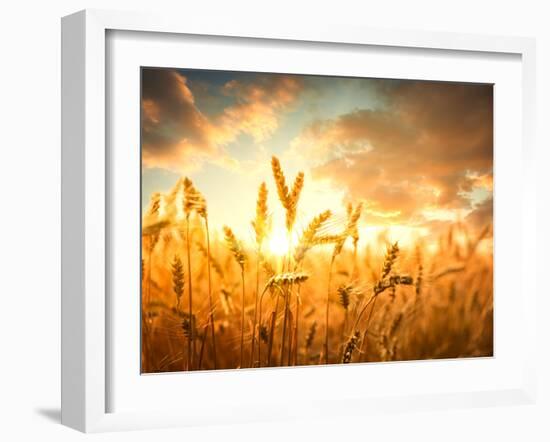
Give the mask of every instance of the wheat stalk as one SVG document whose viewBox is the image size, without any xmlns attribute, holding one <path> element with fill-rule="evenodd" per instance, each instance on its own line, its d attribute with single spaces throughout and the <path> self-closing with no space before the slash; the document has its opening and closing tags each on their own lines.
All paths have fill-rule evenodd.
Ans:
<svg viewBox="0 0 550 442">
<path fill-rule="evenodd" d="M 266 289 L 275 287 L 280 290 L 284 298 L 285 304 L 285 308 L 283 320 L 283 324 L 280 355 L 280 366 L 283 363 L 284 351 L 287 329 L 291 330 L 291 326 L 289 323 L 291 315 L 290 309 L 291 285 L 299 285 L 306 281 L 309 277 L 308 275 L 302 272 L 288 272 L 275 275 L 271 278 L 266 285 Z M 292 334 L 289 332 L 288 363 L 290 363 L 292 344 Z"/>
<path fill-rule="evenodd" d="M 397 242 L 396 242 L 388 248 L 385 257 L 383 265 L 381 280 L 387 277 L 391 272 L 397 258 L 399 251 L 399 247 Z"/>
<path fill-rule="evenodd" d="M 337 292 L 340 303 L 344 309 L 345 310 L 347 311 L 349 307 L 350 303 L 350 299 L 353 289 L 353 285 L 349 284 L 345 284 L 347 285 L 341 285 L 337 288 Z"/>
<path fill-rule="evenodd" d="M 284 351 L 286 342 L 286 338 L 287 326 L 290 313 L 290 284 L 285 286 L 286 289 L 284 293 L 284 308 L 283 323 L 281 341 L 281 345 L 279 357 L 279 365 L 281 366 L 283 365 Z"/>
<path fill-rule="evenodd" d="M 344 364 L 350 363 L 352 361 L 353 353 L 356 349 L 358 344 L 360 335 L 359 331 L 355 331 L 354 333 L 349 339 L 345 345 L 341 362 Z"/>
<path fill-rule="evenodd" d="M 354 210 L 351 205 L 348 205 L 348 219 L 345 229 L 341 234 L 326 238 L 329 240 L 334 240 L 334 247 L 329 267 L 329 271 L 327 287 L 327 293 L 325 319 L 325 364 L 329 364 L 329 327 L 330 305 L 330 299 L 332 275 L 333 266 L 336 258 L 341 252 L 347 238 L 351 236 L 356 244 L 358 240 L 358 223 L 362 209 L 362 203 L 359 203 Z"/>
<path fill-rule="evenodd" d="M 279 305 L 279 301 L 280 297 L 276 296 L 275 306 L 272 312 L 271 317 L 271 322 L 270 331 L 267 354 L 267 365 L 271 367 L 271 363 L 273 351 L 274 336 L 276 324 L 276 318 L 278 313 Z M 260 310 L 262 304 L 260 299 Z"/>
<path fill-rule="evenodd" d="M 210 251 L 210 242 L 207 218 L 205 218 L 206 242 L 208 247 L 206 247 L 199 241 L 196 242 L 197 247 L 200 252 L 207 261 L 208 265 L 208 287 L 210 311 L 210 323 L 212 339 L 212 349 L 215 369 L 217 366 L 216 339 L 215 332 L 215 319 L 214 314 L 215 312 L 212 298 L 211 279 L 210 264 L 222 281 L 224 277 L 224 273 L 222 268 L 218 261 L 213 257 Z"/>
<path fill-rule="evenodd" d="M 313 341 L 314 341 L 317 329 L 317 321 L 314 320 L 311 324 L 306 335 L 305 342 L 305 349 L 304 353 L 305 353 L 306 364 L 307 364 L 309 357 L 308 358 L 310 348 L 312 347 Z"/>
<path fill-rule="evenodd" d="M 304 183 L 304 173 L 300 171 L 296 177 L 291 191 L 289 192 L 284 173 L 281 167 L 279 159 L 273 155 L 271 162 L 273 175 L 277 190 L 280 202 L 285 210 L 286 216 L 286 227 L 288 232 L 291 232 L 296 218 L 297 206 Z"/>
<path fill-rule="evenodd" d="M 243 368 L 244 346 L 244 336 L 245 314 L 245 277 L 244 279 L 245 264 L 247 259 L 241 243 L 237 239 L 232 230 L 227 226 L 223 227 L 226 243 L 227 245 L 241 269 L 242 291 L 241 314 L 241 331 L 240 354 L 240 367 Z"/>
<path fill-rule="evenodd" d="M 223 226 L 224 236 L 225 241 L 228 248 L 232 254 L 235 260 L 240 267 L 243 272 L 244 268 L 247 258 L 243 246 L 233 233 L 232 229 L 227 226 Z"/>
<path fill-rule="evenodd" d="M 286 298 L 289 294 L 288 288 L 293 284 L 299 285 L 306 281 L 309 277 L 306 273 L 300 272 L 287 272 L 285 273 L 275 274 L 268 280 L 260 297 L 259 302 L 259 316 L 262 317 L 262 303 L 265 293 L 269 290 L 277 290 L 278 292 L 276 304 L 274 311 L 272 313 L 271 327 L 268 348 L 268 365 L 270 365 L 271 359 L 273 341 L 276 315 L 278 311 L 279 298 L 279 294 Z M 286 336 L 286 325 L 283 320 L 283 333 L 282 342 L 283 344 Z M 283 347 L 280 354 L 281 362 L 282 364 L 283 351 Z"/>
<path fill-rule="evenodd" d="M 364 346 L 366 342 L 371 319 L 373 314 L 376 303 L 376 301 L 381 293 L 388 289 L 394 290 L 397 285 L 413 285 L 413 277 L 406 275 L 392 275 L 388 277 L 393 270 L 399 253 L 398 243 L 397 242 L 388 247 L 385 256 L 382 269 L 381 277 L 375 284 L 373 288 L 373 295 L 357 316 L 355 322 L 353 329 L 355 330 L 363 314 L 366 310 L 368 306 L 372 303 L 372 307 L 366 322 L 365 331 L 363 337 L 362 345 Z"/>
<path fill-rule="evenodd" d="M 184 210 L 184 213 L 188 216 L 194 211 L 203 218 L 207 218 L 207 208 L 206 201 L 204 197 L 196 188 L 190 179 L 186 177 L 183 182 L 184 192 L 184 202 L 183 206 Z"/>
<path fill-rule="evenodd" d="M 268 221 L 268 209 L 267 202 L 268 192 L 265 182 L 262 182 L 259 188 L 256 206 L 256 218 L 251 222 L 255 232 L 257 248 L 256 271 L 256 283 L 255 298 L 254 315 L 252 331 L 251 345 L 250 366 L 253 366 L 257 319 L 258 307 L 258 299 L 260 272 L 260 263 L 262 260 L 262 245 L 268 233 L 269 228 Z M 258 354 L 258 358 L 260 358 L 260 354 Z"/>
<path fill-rule="evenodd" d="M 393 275 L 386 279 L 378 281 L 373 288 L 374 296 L 377 296 L 386 290 L 395 288 L 398 285 L 413 285 L 413 278 L 408 275 L 398 276 L 400 275 Z"/>
<path fill-rule="evenodd" d="M 216 370 L 217 366 L 216 339 L 215 324 L 215 314 L 212 296 L 211 270 L 210 247 L 210 234 L 209 229 L 208 218 L 206 215 L 206 207 L 204 213 L 204 218 L 206 234 L 207 246 L 207 257 L 208 279 L 208 290 L 209 302 L 211 325 L 212 349 L 213 351 L 214 367 Z"/>
<path fill-rule="evenodd" d="M 290 260 L 292 255 L 291 250 L 291 233 L 296 219 L 298 202 L 304 185 L 304 172 L 298 172 L 290 192 L 287 187 L 285 177 L 278 159 L 274 155 L 272 158 L 272 170 L 280 201 L 285 210 L 286 217 L 285 222 L 289 244 L 287 258 L 286 256 L 288 270 L 290 270 Z M 290 299 L 290 293 L 287 293 L 284 298 L 285 300 L 283 326 L 281 348 L 281 361 L 282 361 L 287 323 L 289 319 L 290 309 L 289 303 Z M 289 334 L 290 339 L 289 348 L 289 352 L 291 349 L 291 334 Z M 291 286 L 287 286 L 287 291 L 291 291 Z"/>
<path fill-rule="evenodd" d="M 203 197 L 195 188 L 192 182 L 189 178 L 185 177 L 183 181 L 183 206 L 186 222 L 186 245 L 188 269 L 189 281 L 189 315 L 193 318 L 193 299 L 192 278 L 191 263 L 190 246 L 191 242 L 190 231 L 190 217 L 193 211 L 205 216 L 206 218 L 206 204 Z M 194 328 L 191 328 L 189 337 L 188 362 L 189 370 L 194 369 L 194 360 L 196 349 L 194 335 Z"/>
<path fill-rule="evenodd" d="M 172 276 L 173 290 L 176 295 L 176 310 L 179 311 L 180 301 L 183 295 L 184 289 L 184 277 L 183 266 L 181 260 L 178 255 L 175 255 L 172 265 Z"/>
<path fill-rule="evenodd" d="M 326 302 L 325 315 L 325 331 L 324 354 L 325 364 L 329 364 L 329 326 L 330 304 L 330 299 L 332 276 L 332 272 L 335 259 L 334 251 L 330 261 L 328 273 L 327 294 Z M 336 245 L 335 248 L 336 251 Z"/>
<path fill-rule="evenodd" d="M 417 276 L 415 284 L 415 302 L 416 304 L 419 300 L 422 293 L 423 277 L 423 272 L 422 255 L 419 247 L 417 245 L 416 251 L 417 263 Z"/>
<path fill-rule="evenodd" d="M 211 326 L 213 350 L 214 362 L 214 368 L 217 368 L 216 355 L 215 325 L 211 286 L 210 246 L 208 222 L 208 216 L 206 200 L 203 195 L 199 192 L 189 178 L 185 177 L 183 181 L 183 189 L 184 199 L 183 206 L 186 217 L 186 230 L 189 280 L 189 308 L 191 316 L 192 314 L 192 291 L 191 274 L 190 251 L 190 246 L 189 219 L 192 212 L 196 212 L 204 221 L 205 225 L 207 241 L 207 247 L 208 287 L 210 311 Z M 190 338 L 193 349 L 193 354 L 192 358 L 194 358 L 196 352 L 194 335 L 194 331 L 192 328 Z M 191 361 L 191 368 L 193 365 L 193 361 Z M 180 185 L 181 181 L 177 184 Z"/>
<path fill-rule="evenodd" d="M 302 272 L 287 272 L 283 273 L 277 274 L 271 277 L 266 284 L 266 288 L 279 287 L 286 287 L 293 284 L 300 284 L 306 281 L 309 277 L 306 273 Z"/>
<path fill-rule="evenodd" d="M 273 156 L 271 160 L 272 171 L 279 199 L 283 207 L 286 209 L 290 206 L 290 197 L 288 188 L 286 184 L 286 179 L 281 167 L 280 162 L 277 157 Z"/>
<path fill-rule="evenodd" d="M 301 235 L 297 246 L 295 249 L 294 254 L 295 268 L 298 269 L 302 262 L 308 250 L 315 245 L 315 241 L 317 238 L 318 233 L 324 226 L 328 219 L 332 216 L 331 210 L 327 210 L 313 218 Z M 295 328 L 294 332 L 295 350 L 295 360 L 297 363 L 298 355 L 299 329 L 300 309 L 300 304 L 297 296 L 295 309 L 296 313 Z M 298 297 L 300 293 L 300 287 L 298 287 Z"/>
<path fill-rule="evenodd" d="M 146 296 L 145 296 L 147 303 L 151 303 L 151 291 L 152 269 L 152 254 L 156 244 L 160 237 L 161 231 L 170 224 L 167 220 L 159 219 L 159 215 L 162 196 L 159 192 L 154 192 L 151 197 L 149 207 L 147 213 L 149 217 L 153 218 L 153 221 L 148 220 L 148 224 L 142 228 L 142 236 L 146 236 L 149 238 L 148 251 L 148 272 Z"/>
<path fill-rule="evenodd" d="M 342 341 L 347 327 L 349 309 L 351 296 L 354 287 L 350 284 L 345 285 L 340 285 L 337 289 L 337 293 L 340 304 L 344 310 L 344 318 L 342 326 L 341 335 L 341 339 Z"/>
<path fill-rule="evenodd" d="M 303 188 L 304 182 L 304 172 L 299 172 L 295 179 L 289 199 L 289 206 L 287 207 L 286 226 L 288 232 L 292 231 L 296 219 L 297 211 L 297 207 L 300 195 Z"/>
<path fill-rule="evenodd" d="M 359 239 L 359 235 L 358 222 L 361 216 L 362 208 L 362 203 L 358 203 L 354 209 L 353 204 L 349 203 L 347 208 L 348 218 L 348 230 L 353 242 L 353 269 L 352 273 L 355 277 L 357 270 L 357 250 Z"/>
<path fill-rule="evenodd" d="M 154 215 L 158 215 L 160 207 L 161 194 L 158 192 L 156 192 L 152 194 L 148 211 L 148 215 L 152 216 Z"/>
<path fill-rule="evenodd" d="M 277 157 L 273 156 L 271 162 L 273 175 L 276 186 L 279 199 L 285 211 L 285 224 L 288 236 L 289 247 L 286 259 L 287 263 L 287 269 L 290 270 L 290 260 L 292 255 L 291 248 L 291 234 L 296 219 L 298 202 L 304 185 L 304 172 L 299 172 L 294 181 L 291 192 L 289 192 L 284 173 Z M 281 346 L 280 359 L 282 365 L 283 354 L 285 343 L 286 333 L 290 312 L 290 305 L 289 307 L 291 286 L 285 286 L 286 292 L 284 298 L 284 313 Z M 290 342 L 289 351 L 291 346 Z"/>
<path fill-rule="evenodd" d="M 298 244 L 294 252 L 294 259 L 296 267 L 299 265 L 304 258 L 307 251 L 316 244 L 321 244 L 320 240 L 317 236 L 318 232 L 326 222 L 330 218 L 332 214 L 331 210 L 327 210 L 313 218 L 301 235 L 299 239 Z"/>
<path fill-rule="evenodd" d="M 269 232 L 269 221 L 267 201 L 268 195 L 268 191 L 265 182 L 262 182 L 259 188 L 257 201 L 256 206 L 256 214 L 255 218 L 252 222 L 252 225 L 255 232 L 256 242 L 259 249 Z"/>
<path fill-rule="evenodd" d="M 209 227 L 207 205 L 206 200 L 202 194 L 195 188 L 190 180 L 187 177 L 184 181 L 184 193 L 186 196 L 186 203 L 187 211 L 194 210 L 203 220 L 206 234 L 207 254 L 208 293 L 210 317 L 210 323 L 212 343 L 212 348 L 214 364 L 214 370 L 217 366 L 216 337 L 215 326 L 215 316 L 214 305 L 212 295 L 211 269 L 210 248 L 210 232 Z"/>
</svg>

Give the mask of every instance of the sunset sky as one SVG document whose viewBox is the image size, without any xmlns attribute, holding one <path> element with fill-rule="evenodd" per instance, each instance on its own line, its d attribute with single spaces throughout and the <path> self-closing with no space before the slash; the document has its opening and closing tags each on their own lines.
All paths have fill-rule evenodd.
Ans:
<svg viewBox="0 0 550 442">
<path fill-rule="evenodd" d="M 493 86 L 489 85 L 399 80 L 387 80 L 174 69 L 142 69 L 142 75 L 142 208 L 146 207 L 152 192 L 169 190 L 180 176 L 189 176 L 207 199 L 211 223 L 214 228 L 227 224 L 242 236 L 252 237 L 250 221 L 254 213 L 258 186 L 264 180 L 268 186 L 270 207 L 275 223 L 282 222 L 282 211 L 277 201 L 270 166 L 271 155 L 278 156 L 289 181 L 301 170 L 305 172 L 305 184 L 298 211 L 298 225 L 304 225 L 316 214 L 326 209 L 343 212 L 347 201 L 364 201 L 365 208 L 361 222 L 363 228 L 373 232 L 389 226 L 401 236 L 428 235 L 451 221 L 462 220 L 477 228 L 492 222 L 493 167 Z"/>
</svg>

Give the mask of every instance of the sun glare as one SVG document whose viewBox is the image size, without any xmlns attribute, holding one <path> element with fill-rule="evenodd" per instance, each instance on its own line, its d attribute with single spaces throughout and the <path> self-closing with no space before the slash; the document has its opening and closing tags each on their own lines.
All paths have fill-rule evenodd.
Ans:
<svg viewBox="0 0 550 442">
<path fill-rule="evenodd" d="M 275 255 L 282 256 L 287 255 L 289 248 L 289 244 L 287 232 L 283 229 L 278 228 L 273 230 L 268 240 L 268 246 L 271 253 Z"/>
</svg>

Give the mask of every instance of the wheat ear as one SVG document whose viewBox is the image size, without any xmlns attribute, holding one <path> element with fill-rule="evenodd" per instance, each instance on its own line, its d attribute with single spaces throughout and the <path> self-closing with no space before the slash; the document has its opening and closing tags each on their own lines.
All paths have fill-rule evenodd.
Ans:
<svg viewBox="0 0 550 442">
<path fill-rule="evenodd" d="M 260 274 L 260 263 L 262 260 L 262 246 L 269 230 L 268 219 L 268 210 L 267 201 L 268 193 L 266 183 L 262 182 L 259 188 L 256 206 L 256 214 L 255 218 L 252 222 L 256 237 L 257 252 L 256 267 L 256 280 L 255 301 L 253 325 L 252 330 L 251 345 L 250 366 L 254 366 L 254 353 L 256 337 L 256 329 L 258 318 L 258 298 Z M 258 338 L 258 346 L 261 345 L 259 337 Z M 258 359 L 260 359 L 260 353 L 258 353 Z M 258 334 L 261 332 L 258 328 Z"/>
<path fill-rule="evenodd" d="M 176 310 L 179 312 L 180 301 L 183 295 L 184 289 L 184 277 L 183 266 L 181 260 L 178 255 L 175 255 L 172 265 L 172 278 L 173 290 L 176 296 Z"/>
</svg>

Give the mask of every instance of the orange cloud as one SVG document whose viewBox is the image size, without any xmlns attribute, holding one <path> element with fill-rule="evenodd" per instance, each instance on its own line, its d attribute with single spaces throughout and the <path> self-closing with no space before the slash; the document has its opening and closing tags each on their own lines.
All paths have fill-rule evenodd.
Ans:
<svg viewBox="0 0 550 442">
<path fill-rule="evenodd" d="M 158 167 L 181 172 L 198 167 L 206 159 L 227 167 L 235 166 L 235 161 L 225 152 L 225 147 L 241 134 L 249 135 L 259 142 L 271 136 L 278 127 L 280 116 L 293 102 L 301 91 L 302 85 L 300 78 L 281 75 L 259 76 L 256 82 L 244 84 L 234 80 L 223 85 L 223 93 L 234 98 L 235 103 L 225 108 L 217 115 L 208 117 L 197 108 L 193 94 L 187 83 L 186 77 L 172 70 L 166 69 L 144 69 L 142 75 L 142 160 L 144 167 Z"/>
<path fill-rule="evenodd" d="M 378 110 L 360 109 L 331 120 L 316 122 L 304 130 L 292 143 L 292 152 L 317 162 L 311 173 L 315 176 L 327 178 L 346 188 L 352 198 L 365 199 L 374 214 L 392 213 L 396 220 L 410 222 L 415 218 L 421 218 L 423 210 L 429 208 L 456 210 L 472 207 L 468 195 L 475 187 L 481 187 L 492 193 L 493 115 L 493 94 L 491 85 L 476 85 L 436 82 L 408 81 L 379 81 L 378 92 L 385 105 Z"/>
<path fill-rule="evenodd" d="M 466 217 L 466 221 L 473 225 L 479 229 L 485 228 L 488 224 L 492 223 L 493 219 L 493 198 L 492 196 L 478 205 L 476 205 L 473 211 Z"/>
<path fill-rule="evenodd" d="M 236 99 L 236 104 L 225 109 L 217 120 L 221 135 L 233 140 L 240 133 L 250 134 L 256 142 L 261 142 L 273 134 L 278 127 L 280 114 L 292 104 L 303 87 L 300 77 L 293 77 L 282 75 L 259 76 L 256 83 L 248 83 L 244 84 L 236 80 L 230 81 L 223 86 L 223 93 Z"/>
</svg>

